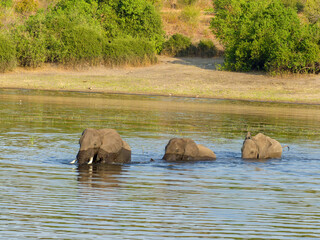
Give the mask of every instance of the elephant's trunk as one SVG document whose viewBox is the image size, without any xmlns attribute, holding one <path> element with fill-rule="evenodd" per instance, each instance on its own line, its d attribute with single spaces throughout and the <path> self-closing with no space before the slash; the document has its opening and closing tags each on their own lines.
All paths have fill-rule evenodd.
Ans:
<svg viewBox="0 0 320 240">
<path fill-rule="evenodd" d="M 80 150 L 77 155 L 77 158 L 78 164 L 92 164 L 92 163 L 96 158 L 96 154 L 94 150 L 95 149 L 89 149 L 87 150 Z"/>
</svg>

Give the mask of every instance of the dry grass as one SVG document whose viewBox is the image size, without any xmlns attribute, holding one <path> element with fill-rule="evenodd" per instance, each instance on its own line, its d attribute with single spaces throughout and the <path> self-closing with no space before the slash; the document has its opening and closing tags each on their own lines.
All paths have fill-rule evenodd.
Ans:
<svg viewBox="0 0 320 240">
<path fill-rule="evenodd" d="M 203 39 L 208 39 L 212 40 L 217 47 L 219 51 L 224 51 L 222 46 L 215 37 L 210 28 L 210 22 L 213 16 L 214 15 L 206 10 L 213 8 L 212 1 L 206 0 L 198 0 L 194 5 L 190 6 L 179 6 L 176 8 L 171 8 L 173 2 L 177 2 L 172 0 L 173 1 L 164 1 L 163 7 L 161 11 L 161 15 L 164 29 L 168 38 L 174 34 L 178 33 L 182 34 L 191 38 L 192 42 L 196 43 Z M 193 14 L 193 17 L 187 17 Z"/>
<path fill-rule="evenodd" d="M 89 69 L 80 71 L 71 70 L 67 70 L 48 65 L 42 68 L 35 70 L 18 69 L 14 72 L 0 75 L 0 88 L 13 88 L 57 90 L 80 91 L 114 93 L 145 94 L 176 96 L 203 97 L 223 99 L 231 99 L 265 101 L 320 104 L 320 77 L 317 75 L 290 75 L 283 77 L 273 77 L 258 73 L 242 73 L 228 72 L 215 70 L 215 64 L 222 64 L 223 59 L 219 58 L 210 59 L 194 58 L 178 58 L 160 57 L 160 64 L 145 67 L 133 68 L 125 68 L 107 69 L 102 67 Z"/>
</svg>

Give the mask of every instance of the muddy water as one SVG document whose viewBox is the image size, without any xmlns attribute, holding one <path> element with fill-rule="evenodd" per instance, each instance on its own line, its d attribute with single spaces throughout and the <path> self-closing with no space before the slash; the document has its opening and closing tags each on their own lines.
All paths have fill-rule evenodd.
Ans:
<svg viewBox="0 0 320 240">
<path fill-rule="evenodd" d="M 0 97 L 0 238 L 7 239 L 167 239 L 175 238 L 186 239 L 212 238 L 231 239 L 320 239 L 320 106 L 252 103 L 198 99 L 110 95 L 79 93 L 61 93 L 30 91 L 0 90 Z M 101 128 L 115 128 L 132 147 L 132 164 L 121 166 L 98 166 L 79 168 L 68 163 L 74 159 L 78 149 L 78 140 L 83 129 L 88 127 Z M 166 144 L 171 137 L 190 137 L 214 150 L 218 159 L 213 162 L 183 163 L 167 163 L 161 160 Z M 277 139 L 284 145 L 290 145 L 290 151 L 285 150 L 281 160 L 254 161 L 242 161 L 240 150 L 243 139 L 247 130 L 254 133 L 263 132 Z"/>
</svg>

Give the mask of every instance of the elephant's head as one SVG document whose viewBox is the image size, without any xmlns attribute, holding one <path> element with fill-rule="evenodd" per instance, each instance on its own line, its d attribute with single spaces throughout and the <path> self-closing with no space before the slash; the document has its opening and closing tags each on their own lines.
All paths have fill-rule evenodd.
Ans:
<svg viewBox="0 0 320 240">
<path fill-rule="evenodd" d="M 242 154 L 242 158 L 247 159 L 255 159 L 259 158 L 259 152 L 258 147 L 255 142 L 251 139 L 246 139 L 244 142 L 241 150 Z"/>
<path fill-rule="evenodd" d="M 162 158 L 168 161 L 191 160 L 192 160 L 199 154 L 199 150 L 196 144 L 193 140 L 185 138 L 174 138 L 170 140 L 165 149 L 165 154 Z"/>
<path fill-rule="evenodd" d="M 124 141 L 122 139 L 117 131 L 113 129 L 96 129 L 88 128 L 83 132 L 79 142 L 80 144 L 80 149 L 77 155 L 77 160 L 80 165 L 85 163 L 89 164 L 93 163 L 103 163 L 118 164 L 129 163 L 131 160 L 131 149 L 129 145 Z M 71 162 L 74 163 L 74 161 Z"/>
<path fill-rule="evenodd" d="M 77 160 L 79 164 L 82 164 L 91 162 L 96 158 L 101 145 L 102 145 L 102 140 L 98 130 L 90 128 L 84 130 L 81 137 L 79 141 L 80 147 L 80 149 L 77 155 Z"/>
</svg>

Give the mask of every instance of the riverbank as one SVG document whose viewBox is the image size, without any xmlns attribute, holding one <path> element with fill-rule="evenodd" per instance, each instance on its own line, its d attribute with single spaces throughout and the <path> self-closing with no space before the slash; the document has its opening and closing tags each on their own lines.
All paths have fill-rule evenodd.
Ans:
<svg viewBox="0 0 320 240">
<path fill-rule="evenodd" d="M 56 66 L 48 65 L 41 68 L 28 70 L 19 68 L 10 73 L 0 74 L 0 88 L 33 89 L 63 91 L 97 92 L 108 93 L 116 93 L 194 97 L 205 98 L 228 99 L 255 101 L 264 101 L 298 103 L 315 104 L 320 104 L 320 76 L 316 75 L 296 75 L 271 77 L 263 73 L 237 73 L 217 70 L 217 65 L 223 63 L 223 58 L 217 58 L 208 59 L 204 58 L 181 58 L 159 57 L 159 64 L 143 67 L 108 68 L 102 67 L 96 67 L 88 69 L 77 70 L 60 68 Z"/>
</svg>

